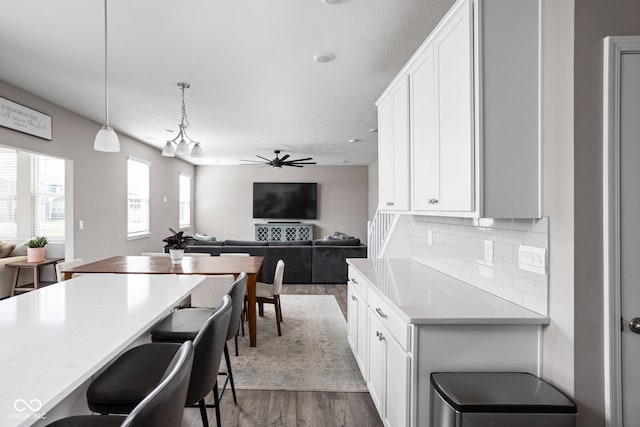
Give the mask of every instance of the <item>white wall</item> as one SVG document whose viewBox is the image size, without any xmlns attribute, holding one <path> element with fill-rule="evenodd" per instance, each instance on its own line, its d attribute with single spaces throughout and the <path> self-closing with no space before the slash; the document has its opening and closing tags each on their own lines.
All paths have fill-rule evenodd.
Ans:
<svg viewBox="0 0 640 427">
<path fill-rule="evenodd" d="M 318 182 L 318 220 L 303 221 L 315 224 L 314 231 L 315 238 L 320 238 L 324 235 L 339 231 L 358 237 L 366 244 L 366 229 L 368 206 L 368 171 L 366 166 L 307 166 L 303 168 L 288 168 L 276 169 L 258 166 L 197 166 L 196 171 L 195 214 L 198 233 L 214 235 L 220 239 L 255 240 L 254 225 L 265 220 L 252 218 L 252 182 Z"/>
<path fill-rule="evenodd" d="M 543 377 L 570 395 L 574 395 L 574 225 L 573 106 L 573 23 L 574 15 L 573 0 L 567 1 L 547 0 L 544 5 L 544 38 L 543 42 L 544 56 L 543 86 L 544 90 L 543 120 L 544 160 L 544 215 L 549 217 L 550 250 L 549 254 L 549 308 L 550 324 L 544 329 L 543 346 Z"/>
<path fill-rule="evenodd" d="M 369 196 L 368 205 L 368 216 L 369 220 L 373 220 L 377 209 L 379 200 L 378 197 L 378 161 L 377 161 L 368 166 L 368 198 Z"/>
<path fill-rule="evenodd" d="M 53 140 L 48 141 L 0 127 L 0 145 L 67 159 L 72 162 L 73 178 L 66 190 L 74 193 L 66 195 L 73 199 L 71 212 L 66 212 L 67 217 L 73 217 L 73 229 L 67 229 L 70 240 L 66 245 L 74 250 L 69 256 L 82 257 L 86 262 L 115 255 L 132 255 L 144 251 L 159 251 L 163 245 L 161 240 L 169 234 L 168 227 L 178 227 L 178 176 L 180 172 L 194 175 L 194 166 L 177 159 L 161 157 L 160 151 L 119 133 L 121 148 L 120 153 L 102 153 L 93 150 L 93 141 L 101 125 L 36 96 L 0 81 L 0 96 L 52 116 Z M 129 155 L 151 162 L 150 191 L 151 237 L 135 240 L 128 240 L 126 227 L 127 215 L 126 195 L 127 159 Z M 79 219 L 84 220 L 84 230 L 77 229 Z M 166 195 L 169 201 L 165 204 L 161 199 Z"/>
</svg>

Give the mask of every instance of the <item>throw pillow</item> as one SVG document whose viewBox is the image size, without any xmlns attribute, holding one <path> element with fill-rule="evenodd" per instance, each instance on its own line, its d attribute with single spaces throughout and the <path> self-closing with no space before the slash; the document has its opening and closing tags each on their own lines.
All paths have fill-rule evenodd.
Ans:
<svg viewBox="0 0 640 427">
<path fill-rule="evenodd" d="M 27 251 L 28 245 L 27 247 L 27 242 L 22 242 L 24 243 L 16 244 L 16 245 L 13 251 L 12 256 L 25 256 L 27 255 Z"/>
<path fill-rule="evenodd" d="M 205 234 L 201 234 L 195 233 L 193 236 L 194 239 L 202 241 L 217 241 L 217 238 L 214 236 L 207 235 Z"/>
<path fill-rule="evenodd" d="M 0 258 L 2 258 L 9 257 L 12 253 L 15 247 L 15 243 L 3 242 L 0 241 Z"/>
<path fill-rule="evenodd" d="M 333 235 L 325 236 L 324 240 L 343 240 L 354 239 L 354 236 L 346 235 L 348 234 L 341 232 L 337 231 L 332 234 Z"/>
</svg>

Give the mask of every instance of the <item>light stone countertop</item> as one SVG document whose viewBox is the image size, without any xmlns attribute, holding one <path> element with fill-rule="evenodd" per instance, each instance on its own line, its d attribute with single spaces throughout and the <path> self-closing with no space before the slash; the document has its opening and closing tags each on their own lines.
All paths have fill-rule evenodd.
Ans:
<svg viewBox="0 0 640 427">
<path fill-rule="evenodd" d="M 78 277 L 34 291 L 0 301 L 0 341 L 2 345 L 0 352 L 0 425 L 4 427 L 32 425 L 40 414 L 45 414 L 148 330 L 196 288 L 205 277 L 194 275 L 132 275 L 92 274 Z"/>
<path fill-rule="evenodd" d="M 351 258 L 346 261 L 352 266 L 374 286 L 369 286 L 369 292 L 375 292 L 383 298 L 400 318 L 407 323 L 418 324 L 549 324 L 548 318 L 449 276 L 410 259 L 375 259 Z"/>
</svg>

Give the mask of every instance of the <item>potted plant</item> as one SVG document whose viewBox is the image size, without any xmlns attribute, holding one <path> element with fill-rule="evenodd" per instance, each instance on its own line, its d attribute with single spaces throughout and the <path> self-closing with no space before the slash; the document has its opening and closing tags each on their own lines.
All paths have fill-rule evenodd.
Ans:
<svg viewBox="0 0 640 427">
<path fill-rule="evenodd" d="M 36 236 L 30 240 L 27 244 L 27 262 L 39 262 L 45 260 L 45 245 L 49 242 L 45 236 Z"/>
<path fill-rule="evenodd" d="M 184 255 L 184 250 L 191 240 L 191 236 L 185 236 L 183 231 L 177 232 L 171 228 L 169 229 L 173 235 L 167 237 L 162 241 L 166 243 L 165 248 L 168 248 L 173 263 L 180 263 Z"/>
</svg>

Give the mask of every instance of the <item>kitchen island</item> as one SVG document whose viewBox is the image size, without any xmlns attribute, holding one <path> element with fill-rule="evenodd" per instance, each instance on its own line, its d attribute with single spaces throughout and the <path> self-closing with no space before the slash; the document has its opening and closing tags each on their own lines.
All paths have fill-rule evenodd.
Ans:
<svg viewBox="0 0 640 427">
<path fill-rule="evenodd" d="M 188 275 L 132 275 L 94 274 L 81 276 L 18 296 L 0 301 L 0 339 L 3 344 L 0 357 L 0 424 L 4 427 L 43 425 L 63 416 L 80 412 L 88 413 L 84 391 L 93 376 L 118 355 L 147 334 L 148 330 L 203 282 L 204 276 Z"/>
<path fill-rule="evenodd" d="M 540 375 L 540 342 L 543 325 L 550 323 L 548 318 L 481 290 L 409 259 L 349 259 L 348 304 L 349 342 L 365 379 L 374 402 L 385 424 L 389 426 L 428 426 L 430 394 L 429 376 L 432 372 L 455 371 L 522 371 Z"/>
</svg>

